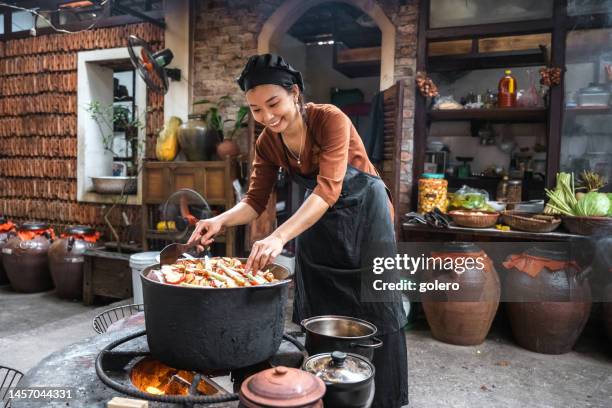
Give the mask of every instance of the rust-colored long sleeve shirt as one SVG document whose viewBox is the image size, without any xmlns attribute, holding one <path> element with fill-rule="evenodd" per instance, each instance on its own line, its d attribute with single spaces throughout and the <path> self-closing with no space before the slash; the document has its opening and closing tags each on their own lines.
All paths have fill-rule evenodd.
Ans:
<svg viewBox="0 0 612 408">
<path fill-rule="evenodd" d="M 297 160 L 290 154 L 285 155 L 281 135 L 265 128 L 257 140 L 249 188 L 243 201 L 260 214 L 264 211 L 277 176 L 278 167 L 282 167 L 303 175 L 316 175 L 317 184 L 313 192 L 327 202 L 330 207 L 338 200 L 348 164 L 364 172 L 378 176 L 377 171 L 369 159 L 361 138 L 347 116 L 334 105 L 308 103 L 306 107 L 306 116 L 307 134 L 300 159 L 301 163 L 298 167 Z"/>
</svg>

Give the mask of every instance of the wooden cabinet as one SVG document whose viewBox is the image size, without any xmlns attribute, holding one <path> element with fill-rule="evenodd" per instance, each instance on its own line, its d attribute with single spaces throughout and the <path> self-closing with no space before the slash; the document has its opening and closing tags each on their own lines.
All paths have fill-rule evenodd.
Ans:
<svg viewBox="0 0 612 408">
<path fill-rule="evenodd" d="M 191 162 L 162 162 L 152 161 L 144 163 L 143 176 L 142 234 L 144 249 L 161 249 L 165 244 L 178 241 L 183 241 L 190 236 L 173 232 L 156 231 L 157 223 L 160 219 L 160 209 L 171 194 L 182 188 L 192 189 L 201 194 L 207 201 L 210 206 L 221 212 L 233 207 L 235 203 L 235 196 L 232 183 L 236 178 L 237 170 L 237 163 L 230 159 L 223 161 Z M 225 244 L 225 256 L 234 256 L 235 250 L 235 228 L 229 228 L 224 235 L 217 238 L 216 242 Z"/>
</svg>

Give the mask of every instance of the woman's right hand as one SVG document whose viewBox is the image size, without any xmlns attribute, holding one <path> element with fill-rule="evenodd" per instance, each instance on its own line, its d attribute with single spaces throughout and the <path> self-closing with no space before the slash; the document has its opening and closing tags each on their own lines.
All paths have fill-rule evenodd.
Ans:
<svg viewBox="0 0 612 408">
<path fill-rule="evenodd" d="M 207 247 L 214 242 L 214 237 L 218 234 L 223 231 L 224 227 L 223 222 L 215 218 L 206 219 L 200 220 L 196 223 L 196 227 L 188 241 L 189 244 L 199 240 L 199 244 L 197 246 L 198 251 L 202 252 Z"/>
</svg>

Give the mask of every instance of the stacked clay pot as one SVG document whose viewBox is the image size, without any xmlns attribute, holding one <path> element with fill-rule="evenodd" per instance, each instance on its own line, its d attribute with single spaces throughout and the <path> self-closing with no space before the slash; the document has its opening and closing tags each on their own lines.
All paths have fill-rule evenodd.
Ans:
<svg viewBox="0 0 612 408">
<path fill-rule="evenodd" d="M 499 277 L 489 257 L 479 247 L 472 243 L 448 243 L 443 246 L 442 251 L 430 254 L 434 258 L 448 259 L 469 258 L 474 259 L 481 258 L 483 267 L 478 266 L 464 270 L 457 268 L 451 270 L 439 268 L 430 268 L 425 271 L 421 283 L 432 283 L 436 281 L 443 284 L 458 284 L 459 290 L 429 291 L 425 292 L 422 297 L 422 305 L 434 338 L 447 343 L 459 345 L 478 345 L 484 341 L 489 331 L 499 305 L 501 290 Z"/>
<path fill-rule="evenodd" d="M 15 225 L 11 222 L 0 216 L 0 285 L 4 285 L 10 282 L 9 281 L 3 266 L 2 257 L 2 251 L 11 236 L 13 236 L 15 232 Z"/>
<path fill-rule="evenodd" d="M 82 299 L 84 252 L 97 246 L 96 242 L 99 238 L 99 234 L 92 228 L 85 226 L 72 226 L 67 228 L 61 238 L 54 241 L 51 245 L 48 252 L 50 273 L 58 296 L 65 299 Z"/>
<path fill-rule="evenodd" d="M 31 293 L 45 291 L 51 289 L 53 285 L 48 265 L 48 250 L 54 237 L 54 232 L 47 223 L 33 222 L 26 222 L 17 228 L 17 234 L 9 239 L 2 250 L 3 254 L 2 258 L 6 273 L 13 289 L 19 292 Z"/>
</svg>

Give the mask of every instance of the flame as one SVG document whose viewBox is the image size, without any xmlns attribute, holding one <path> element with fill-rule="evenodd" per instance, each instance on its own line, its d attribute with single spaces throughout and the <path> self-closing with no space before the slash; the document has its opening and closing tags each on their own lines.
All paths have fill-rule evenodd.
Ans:
<svg viewBox="0 0 612 408">
<path fill-rule="evenodd" d="M 161 390 L 156 387 L 152 386 L 148 386 L 147 388 L 146 386 L 146 392 L 156 395 L 164 395 L 165 393 Z"/>
</svg>

